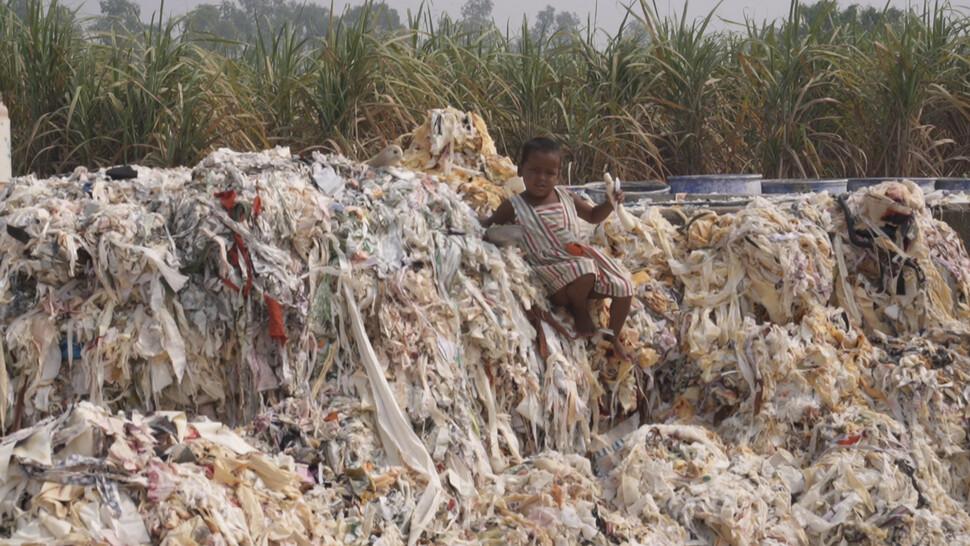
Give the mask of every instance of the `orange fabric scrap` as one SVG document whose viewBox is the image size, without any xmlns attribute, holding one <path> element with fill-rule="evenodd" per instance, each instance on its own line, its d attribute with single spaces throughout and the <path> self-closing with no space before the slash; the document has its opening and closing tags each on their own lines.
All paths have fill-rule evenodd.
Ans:
<svg viewBox="0 0 970 546">
<path fill-rule="evenodd" d="M 269 331 L 270 337 L 276 340 L 282 345 L 287 341 L 287 337 L 285 331 L 282 319 L 282 313 L 280 304 L 274 299 L 269 296 L 264 294 L 264 299 L 269 316 Z"/>
<path fill-rule="evenodd" d="M 222 276 L 218 277 L 223 283 L 225 285 L 230 289 L 236 292 L 239 292 L 239 289 L 237 285 L 227 278 Z"/>
<path fill-rule="evenodd" d="M 214 196 L 219 199 L 224 208 L 229 212 L 231 217 L 234 208 L 237 194 L 236 194 L 235 190 L 227 190 L 229 191 L 218 192 Z"/>
<path fill-rule="evenodd" d="M 581 256 L 585 255 L 585 253 L 582 245 L 574 242 L 566 243 L 566 250 L 570 255 L 577 256 Z"/>
</svg>

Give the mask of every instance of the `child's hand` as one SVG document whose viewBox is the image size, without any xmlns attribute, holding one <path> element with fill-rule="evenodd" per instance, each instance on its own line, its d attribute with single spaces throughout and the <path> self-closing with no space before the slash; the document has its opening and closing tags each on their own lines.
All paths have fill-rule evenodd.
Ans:
<svg viewBox="0 0 970 546">
<path fill-rule="evenodd" d="M 522 240 L 524 233 L 522 226 L 514 225 L 492 225 L 485 232 L 483 239 L 500 247 L 517 245 Z"/>
<path fill-rule="evenodd" d="M 624 202 L 624 192 L 620 189 L 615 192 L 615 199 L 616 203 L 621 204 Z"/>
<path fill-rule="evenodd" d="M 510 201 L 506 198 L 498 207 L 492 215 L 485 219 L 479 218 L 479 222 L 483 228 L 488 228 L 494 225 L 499 225 L 512 223 L 514 221 L 515 217 L 514 209 Z"/>
<path fill-rule="evenodd" d="M 592 224 L 597 224 L 605 220 L 614 209 L 613 205 L 609 200 L 605 200 L 604 202 L 593 207 L 587 202 L 579 198 L 576 194 L 572 194 L 578 217 Z"/>
</svg>

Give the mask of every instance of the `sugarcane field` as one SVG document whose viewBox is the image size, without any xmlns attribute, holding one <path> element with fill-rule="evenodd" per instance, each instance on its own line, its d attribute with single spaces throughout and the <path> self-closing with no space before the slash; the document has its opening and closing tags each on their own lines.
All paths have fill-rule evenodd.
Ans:
<svg viewBox="0 0 970 546">
<path fill-rule="evenodd" d="M 100 16 L 58 1 L 0 0 L 0 545 L 193 545 L 970 545 L 970 16 L 959 6 L 931 2 L 905 7 L 792 2 L 776 19 L 689 14 L 687 4 L 668 14 L 643 0 L 624 6 L 616 29 L 600 28 L 557 4 L 508 26 L 495 22 L 491 0 L 465 0 L 459 16 L 374 2 L 343 9 L 288 0 L 198 5 L 184 15 L 143 15 L 131 0 L 102 0 Z"/>
</svg>

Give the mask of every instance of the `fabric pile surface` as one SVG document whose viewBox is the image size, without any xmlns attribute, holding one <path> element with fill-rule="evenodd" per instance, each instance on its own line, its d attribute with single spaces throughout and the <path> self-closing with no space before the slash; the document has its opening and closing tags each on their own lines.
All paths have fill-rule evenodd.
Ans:
<svg viewBox="0 0 970 546">
<path fill-rule="evenodd" d="M 477 218 L 520 189 L 511 160 L 500 156 L 477 114 L 435 109 L 413 134 L 400 164 L 376 168 L 334 154 L 293 157 L 285 147 L 254 154 L 219 150 L 191 169 L 101 169 L 47 179 L 21 178 L 0 190 L 0 321 L 3 325 L 0 380 L 0 539 L 8 543 L 447 544 L 724 544 L 961 543 L 969 540 L 970 260 L 957 234 L 932 216 L 919 187 L 892 181 L 845 196 L 811 194 L 783 200 L 756 199 L 733 214 L 691 209 L 677 226 L 646 201 L 590 231 L 589 238 L 627 268 L 637 293 L 621 340 L 637 358 L 619 362 L 603 339 L 576 340 L 568 313 L 552 306 L 518 249 L 484 243 Z M 594 319 L 605 324 L 608 302 L 595 302 Z"/>
</svg>

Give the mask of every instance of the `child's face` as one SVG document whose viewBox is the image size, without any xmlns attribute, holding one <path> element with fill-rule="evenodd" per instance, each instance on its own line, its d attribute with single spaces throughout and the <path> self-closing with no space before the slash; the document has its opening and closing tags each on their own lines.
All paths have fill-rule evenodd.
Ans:
<svg viewBox="0 0 970 546">
<path fill-rule="evenodd" d="M 523 179 L 527 193 L 536 198 L 545 198 L 552 192 L 558 181 L 560 169 L 561 154 L 557 152 L 537 152 L 530 153 L 525 162 L 518 167 L 518 173 Z"/>
</svg>

